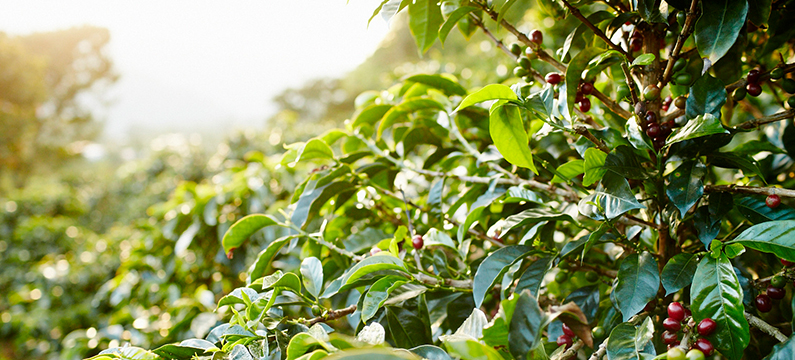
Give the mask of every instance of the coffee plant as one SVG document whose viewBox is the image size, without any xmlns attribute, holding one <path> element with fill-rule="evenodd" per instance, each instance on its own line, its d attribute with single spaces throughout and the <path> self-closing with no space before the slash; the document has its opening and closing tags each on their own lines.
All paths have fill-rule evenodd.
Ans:
<svg viewBox="0 0 795 360">
<path fill-rule="evenodd" d="M 364 93 L 356 99 L 356 111 L 343 127 L 287 147 L 275 171 L 288 171 L 301 163 L 310 169 L 278 213 L 243 216 L 224 232 L 220 245 L 229 260 L 248 251 L 260 251 L 245 273 L 245 283 L 219 299 L 215 312 L 221 318 L 205 336 L 179 341 L 150 350 L 130 346 L 107 349 L 91 359 L 420 359 L 614 359 L 795 358 L 795 341 L 791 341 L 794 302 L 786 287 L 795 279 L 795 190 L 795 97 L 793 27 L 795 1 L 582 0 L 492 1 L 383 0 L 372 15 L 388 19 L 405 11 L 420 53 L 445 40 L 455 26 L 467 37 L 481 31 L 491 39 L 493 48 L 516 60 L 513 72 L 497 70 L 501 80 L 471 88 L 452 73 L 409 75 L 384 91 Z M 214 212 L 181 215 L 178 221 L 213 223 Z M 183 201 L 207 198 L 197 185 Z M 263 247 L 252 249 L 251 237 L 267 238 Z"/>
</svg>

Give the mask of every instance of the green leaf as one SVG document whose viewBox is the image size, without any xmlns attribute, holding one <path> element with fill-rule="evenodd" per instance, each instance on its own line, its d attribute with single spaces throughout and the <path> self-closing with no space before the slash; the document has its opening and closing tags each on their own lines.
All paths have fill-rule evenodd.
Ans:
<svg viewBox="0 0 795 360">
<path fill-rule="evenodd" d="M 377 133 L 377 139 L 380 140 L 384 131 L 389 128 L 399 120 L 403 119 L 407 119 L 409 114 L 422 110 L 433 110 L 444 111 L 445 109 L 443 105 L 433 99 L 425 98 L 416 98 L 416 97 L 405 101 L 393 107 L 385 113 L 379 125 Z"/>
<path fill-rule="evenodd" d="M 595 148 L 588 148 L 585 152 L 583 170 L 584 170 L 583 185 L 585 186 L 589 186 L 595 183 L 601 179 L 607 171 L 604 167 L 607 154 Z"/>
<path fill-rule="evenodd" d="M 389 110 L 393 108 L 393 105 L 387 104 L 374 104 L 366 107 L 357 114 L 354 118 L 352 126 L 355 129 L 360 127 L 366 124 L 373 125 L 385 115 Z"/>
<path fill-rule="evenodd" d="M 322 140 L 317 138 L 313 138 L 306 143 L 299 151 L 297 157 L 294 161 L 295 164 L 302 160 L 315 159 L 332 159 L 334 156 L 333 152 L 329 145 Z"/>
<path fill-rule="evenodd" d="M 775 345 L 772 350 L 770 354 L 762 360 L 788 360 L 795 359 L 795 337 L 792 336 L 785 341 L 785 342 Z"/>
<path fill-rule="evenodd" d="M 286 354 L 288 360 L 296 359 L 306 353 L 313 348 L 317 347 L 321 347 L 327 351 L 331 351 L 336 350 L 331 345 L 324 341 L 320 340 L 305 331 L 292 337 L 287 347 Z"/>
<path fill-rule="evenodd" d="M 491 347 L 474 340 L 457 338 L 445 341 L 444 344 L 449 354 L 457 358 L 464 360 L 505 360 L 498 351 Z"/>
<path fill-rule="evenodd" d="M 478 8 L 469 6 L 463 6 L 458 8 L 449 15 L 439 31 L 439 39 L 443 45 L 449 33 L 452 29 L 461 19 L 466 17 L 470 13 L 474 11 L 478 10 Z"/>
<path fill-rule="evenodd" d="M 531 208 L 510 216 L 504 220 L 500 220 L 491 227 L 495 229 L 501 229 L 500 238 L 504 237 L 507 234 L 514 229 L 544 221 L 558 221 L 563 220 L 572 222 L 576 222 L 570 215 L 558 212 L 552 209 L 536 208 Z"/>
<path fill-rule="evenodd" d="M 279 225 L 278 221 L 269 215 L 253 214 L 244 217 L 234 223 L 224 235 L 222 242 L 224 250 L 227 253 L 239 247 L 245 240 L 256 232 L 265 227 L 273 225 Z"/>
<path fill-rule="evenodd" d="M 582 78 L 582 73 L 593 58 L 600 54 L 604 53 L 604 49 L 593 47 L 589 47 L 582 50 L 575 56 L 571 60 L 566 69 L 565 77 L 566 89 L 566 102 L 569 113 L 573 113 L 573 109 L 577 91 Z"/>
<path fill-rule="evenodd" d="M 500 249 L 488 255 L 478 268 L 473 280 L 473 295 L 476 309 L 480 307 L 487 292 L 496 284 L 511 265 L 525 257 L 529 253 L 533 251 L 533 247 L 520 245 L 508 246 Z"/>
<path fill-rule="evenodd" d="M 457 236 L 459 244 L 464 243 L 465 235 L 470 228 L 479 218 L 486 206 L 489 206 L 491 203 L 502 195 L 505 191 L 495 191 L 496 183 L 492 182 L 490 189 L 484 194 L 480 195 L 474 203 L 470 207 L 466 218 L 463 224 L 460 225 L 457 232 Z"/>
<path fill-rule="evenodd" d="M 438 347 L 433 345 L 421 345 L 416 347 L 409 349 L 413 353 L 418 355 L 424 359 L 433 360 L 453 360 L 445 351 Z"/>
<path fill-rule="evenodd" d="M 771 11 L 771 0 L 756 0 L 754 1 L 749 1 L 748 18 L 751 22 L 759 27 L 764 27 L 764 25 L 767 25 L 770 15 Z"/>
<path fill-rule="evenodd" d="M 714 333 L 707 338 L 720 353 L 730 359 L 742 359 L 743 351 L 748 345 L 750 340 L 749 325 L 744 316 L 743 292 L 730 260 L 722 253 L 718 260 L 710 256 L 705 256 L 698 265 L 691 288 L 691 310 L 696 323 L 708 317 L 713 319 L 718 325 Z"/>
<path fill-rule="evenodd" d="M 204 354 L 207 349 L 214 348 L 215 344 L 203 339 L 188 339 L 190 340 L 185 340 L 177 344 L 170 344 L 164 345 L 151 351 L 159 356 L 170 359 L 190 359 L 195 355 L 199 355 Z"/>
<path fill-rule="evenodd" d="M 712 114 L 716 119 L 720 119 L 722 106 L 726 103 L 727 97 L 725 86 L 722 81 L 707 74 L 705 74 L 693 83 L 690 88 L 686 103 L 686 119 L 692 119 L 704 114 Z"/>
<path fill-rule="evenodd" d="M 679 210 L 683 218 L 690 208 L 697 203 L 703 194 L 704 188 L 702 180 L 706 173 L 706 167 L 699 160 L 688 160 L 684 162 L 666 177 L 669 183 L 666 187 L 666 193 L 671 201 Z"/>
<path fill-rule="evenodd" d="M 331 198 L 354 186 L 348 181 L 335 181 L 315 188 L 317 183 L 309 183 L 299 198 L 294 211 L 291 217 L 291 222 L 304 228 L 314 216 L 318 214 L 321 207 L 327 203 Z"/>
<path fill-rule="evenodd" d="M 410 30 L 414 38 L 421 53 L 425 53 L 433 44 L 437 39 L 439 30 L 444 21 L 439 3 L 437 0 L 416 0 L 408 5 L 409 21 Z"/>
<path fill-rule="evenodd" d="M 459 105 L 453 112 L 457 112 L 463 109 L 478 103 L 491 100 L 496 100 L 500 99 L 505 100 L 519 100 L 516 94 L 510 87 L 500 84 L 490 84 L 475 92 L 465 97 Z"/>
<path fill-rule="evenodd" d="M 518 299 L 514 313 L 509 325 L 508 341 L 511 354 L 517 359 L 524 359 L 529 351 L 537 347 L 540 342 L 540 340 L 546 320 L 546 315 L 541 309 L 535 297 L 531 294 L 528 289 L 518 294 Z"/>
<path fill-rule="evenodd" d="M 492 140 L 498 150 L 508 162 L 514 165 L 530 169 L 533 173 L 538 174 L 538 171 L 533 163 L 532 152 L 529 146 L 529 140 L 523 125 L 519 107 L 507 104 L 491 109 L 489 120 L 489 132 Z"/>
<path fill-rule="evenodd" d="M 663 16 L 660 11 L 660 4 L 661 4 L 659 0 L 633 0 L 633 3 L 636 4 L 637 10 L 643 19 L 650 23 L 662 23 L 666 22 Z"/>
<path fill-rule="evenodd" d="M 691 284 L 698 262 L 698 257 L 693 254 L 685 253 L 680 253 L 670 259 L 663 269 L 661 275 L 661 281 L 663 286 L 666 291 L 666 296 L 676 292 Z"/>
<path fill-rule="evenodd" d="M 635 148 L 639 150 L 649 150 L 654 151 L 654 148 L 650 138 L 645 135 L 645 134 L 638 124 L 639 119 L 637 116 L 633 116 L 633 117 L 626 121 L 625 128 L 626 133 L 629 141 L 631 145 Z"/>
<path fill-rule="evenodd" d="M 608 154 L 604 162 L 604 168 L 608 171 L 610 171 L 628 179 L 644 179 L 648 177 L 648 174 L 641 164 L 637 156 L 630 146 L 624 145 L 620 145 Z"/>
<path fill-rule="evenodd" d="M 707 113 L 707 114 L 700 115 L 691 120 L 683 127 L 677 131 L 668 139 L 666 144 L 669 145 L 687 140 L 715 134 L 728 134 L 728 131 L 724 128 L 719 119 L 711 114 Z"/>
<path fill-rule="evenodd" d="M 304 286 L 310 294 L 311 294 L 317 299 L 322 290 L 324 281 L 323 266 L 320 260 L 315 257 L 308 257 L 303 260 L 301 264 L 300 270 L 302 277 Z"/>
<path fill-rule="evenodd" d="M 740 31 L 745 23 L 748 10 L 748 4 L 746 0 L 711 0 L 702 3 L 702 14 L 696 23 L 695 28 L 695 42 L 701 56 L 708 58 L 711 64 L 715 64 L 719 59 L 725 55 L 734 43 Z"/>
<path fill-rule="evenodd" d="M 778 221 L 770 221 L 752 226 L 744 231 L 727 244 L 739 243 L 749 248 L 764 252 L 773 253 L 778 257 L 790 261 L 795 261 L 795 220 L 780 220 Z"/>
<path fill-rule="evenodd" d="M 405 278 L 395 275 L 390 275 L 382 278 L 375 282 L 369 289 L 365 295 L 362 305 L 361 312 L 361 321 L 365 323 L 374 316 L 378 310 L 384 303 L 392 290 L 407 282 Z"/>
<path fill-rule="evenodd" d="M 757 224 L 775 220 L 795 220 L 795 209 L 783 204 L 774 209 L 767 207 L 765 203 L 765 196 L 753 195 L 749 196 L 734 196 L 734 205 L 742 215 L 752 223 Z"/>
<path fill-rule="evenodd" d="M 632 254 L 626 257 L 621 263 L 617 277 L 616 294 L 619 309 L 622 313 L 625 322 L 645 308 L 648 302 L 655 298 L 660 284 L 660 277 L 657 263 L 652 255 L 646 251 L 641 254 Z"/>
<path fill-rule="evenodd" d="M 425 247 L 432 246 L 444 246 L 456 251 L 459 250 L 458 249 L 452 238 L 445 232 L 440 231 L 434 228 L 432 228 L 427 231 L 423 237 Z"/>
<path fill-rule="evenodd" d="M 268 268 L 277 254 L 289 240 L 293 239 L 293 236 L 286 236 L 273 241 L 264 249 L 259 253 L 256 261 L 249 269 L 247 279 L 247 284 L 251 284 L 251 282 L 264 276 Z"/>
<path fill-rule="evenodd" d="M 727 244 L 723 249 L 726 254 L 727 257 L 731 259 L 736 257 L 744 253 L 745 252 L 745 248 L 743 245 L 736 243 L 732 244 Z"/>
<path fill-rule="evenodd" d="M 752 177 L 754 174 L 760 177 L 763 182 L 765 177 L 761 171 L 756 161 L 752 158 L 750 156 L 737 154 L 730 152 L 718 152 L 707 155 L 707 160 L 710 165 L 716 166 L 724 168 L 741 169 L 746 177 Z"/>
<path fill-rule="evenodd" d="M 405 272 L 408 270 L 406 270 L 402 260 L 388 253 L 382 252 L 373 256 L 366 258 L 358 263 L 346 273 L 342 280 L 342 286 L 347 285 L 352 283 L 364 276 L 377 271 L 388 270 L 397 270 Z"/>
<path fill-rule="evenodd" d="M 331 353 L 328 357 L 324 358 L 324 360 L 402 360 L 421 360 L 421 358 L 407 351 L 398 349 L 386 348 L 361 348 L 363 349 L 358 349 L 339 351 Z"/>
<path fill-rule="evenodd" d="M 433 343 L 427 306 L 424 306 L 424 295 L 411 300 L 419 304 L 416 308 L 407 308 L 395 306 L 387 306 L 386 317 L 392 339 L 397 347 L 410 348 Z"/>
<path fill-rule="evenodd" d="M 563 179 L 556 174 L 551 181 L 551 183 L 556 183 L 565 182 L 570 180 L 584 173 L 584 160 L 580 159 L 575 159 L 561 165 L 556 169 L 557 173 L 567 178 Z"/>
<path fill-rule="evenodd" d="M 413 75 L 403 80 L 413 82 L 424 84 L 443 91 L 448 96 L 456 95 L 463 96 L 468 92 L 457 82 L 443 75 L 437 75 L 419 74 L 417 75 Z"/>
<path fill-rule="evenodd" d="M 601 183 L 592 194 L 581 200 L 578 205 L 580 213 L 595 220 L 602 220 L 605 216 L 609 219 L 615 218 L 633 209 L 641 209 L 645 207 L 638 202 L 633 193 L 626 179 L 612 172 L 608 172 L 604 175 Z M 597 203 L 604 212 L 600 211 L 590 203 Z"/>
<path fill-rule="evenodd" d="M 101 351 L 99 355 L 112 354 L 118 356 L 118 358 L 126 360 L 156 360 L 161 359 L 153 353 L 138 347 L 126 346 L 119 348 L 111 348 Z M 100 356 L 91 358 L 93 359 L 99 360 Z"/>
<path fill-rule="evenodd" d="M 696 211 L 694 218 L 694 224 L 698 233 L 698 237 L 705 246 L 718 236 L 720 229 L 721 221 L 726 214 L 733 208 L 733 201 L 731 193 L 711 193 L 707 198 L 709 204 L 705 206 L 700 206 Z"/>
<path fill-rule="evenodd" d="M 739 155 L 754 155 L 760 152 L 766 151 L 770 152 L 774 154 L 782 154 L 786 153 L 784 150 L 774 145 L 768 141 L 756 140 L 752 140 L 744 142 L 731 150 L 730 152 Z"/>
<path fill-rule="evenodd" d="M 651 358 L 654 354 L 654 346 L 649 346 L 654 333 L 654 326 L 649 316 L 640 326 L 635 326 L 630 323 L 625 322 L 618 325 L 612 330 L 607 341 L 606 347 L 608 359 L 613 360 L 639 360 Z M 645 355 L 650 353 L 652 356 Z"/>
<path fill-rule="evenodd" d="M 645 54 L 639 55 L 632 63 L 629 67 L 642 66 L 649 65 L 653 63 L 656 58 L 654 54 L 647 53 Z"/>
<path fill-rule="evenodd" d="M 532 262 L 521 275 L 514 290 L 515 293 L 519 293 L 526 289 L 529 290 L 531 295 L 537 296 L 542 283 L 547 272 L 551 268 L 554 258 L 555 257 L 542 257 Z"/>
</svg>

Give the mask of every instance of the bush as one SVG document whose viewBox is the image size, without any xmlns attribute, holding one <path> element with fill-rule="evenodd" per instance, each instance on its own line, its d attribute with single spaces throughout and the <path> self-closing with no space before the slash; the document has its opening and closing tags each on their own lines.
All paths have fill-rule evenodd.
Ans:
<svg viewBox="0 0 795 360">
<path fill-rule="evenodd" d="M 610 359 L 695 358 L 715 352 L 726 358 L 791 358 L 795 345 L 786 335 L 793 313 L 783 286 L 794 279 L 795 211 L 791 206 L 795 152 L 795 112 L 783 97 L 795 92 L 794 65 L 781 60 L 793 56 L 790 1 L 666 1 L 658 8 L 645 3 L 537 1 L 550 20 L 546 29 L 533 32 L 520 2 L 424 1 L 383 1 L 377 11 L 387 18 L 407 7 L 410 27 L 421 52 L 446 37 L 455 24 L 467 37 L 479 29 L 490 34 L 498 50 L 518 60 L 512 76 L 499 69 L 505 79 L 468 91 L 453 74 L 416 74 L 381 92 L 367 92 L 356 99 L 357 111 L 344 127 L 287 147 L 278 170 L 304 163 L 315 167 L 293 192 L 288 205 L 280 214 L 254 214 L 238 219 L 220 240 L 229 259 L 247 247 L 246 238 L 282 228 L 281 237 L 271 236 L 245 274 L 246 282 L 219 300 L 215 311 L 224 318 L 203 338 L 188 339 L 148 351 L 134 347 L 108 349 L 92 359 L 137 358 L 317 359 L 350 357 L 468 359 L 605 357 Z"/>
</svg>

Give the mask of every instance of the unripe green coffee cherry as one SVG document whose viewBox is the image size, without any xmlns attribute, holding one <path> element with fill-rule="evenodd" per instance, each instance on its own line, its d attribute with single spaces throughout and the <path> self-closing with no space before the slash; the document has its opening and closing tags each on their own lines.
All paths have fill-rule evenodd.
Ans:
<svg viewBox="0 0 795 360">
<path fill-rule="evenodd" d="M 629 87 L 624 83 L 619 83 L 616 87 L 616 97 L 619 101 L 620 100 L 628 96 L 629 94 Z"/>
<path fill-rule="evenodd" d="M 321 307 L 317 305 L 313 305 L 311 308 L 312 314 L 315 316 L 320 316 L 322 313 L 322 309 Z"/>
<path fill-rule="evenodd" d="M 791 109 L 795 109 L 795 96 L 792 96 L 787 99 L 787 103 L 790 108 Z"/>
<path fill-rule="evenodd" d="M 675 76 L 675 83 L 678 85 L 685 85 L 683 86 L 690 85 L 690 84 L 692 80 L 692 76 L 688 73 L 684 72 L 686 73 L 681 73 Z"/>
<path fill-rule="evenodd" d="M 521 55 L 522 51 L 522 50 L 521 46 L 517 43 L 513 43 L 510 48 L 510 52 L 517 56 Z"/>
<path fill-rule="evenodd" d="M 517 77 L 523 77 L 529 74 L 528 70 L 520 66 L 518 66 L 513 69 L 513 74 Z"/>
<path fill-rule="evenodd" d="M 684 26 L 686 19 L 687 14 L 683 11 L 681 11 L 677 13 L 676 18 L 680 26 L 684 27 Z"/>
<path fill-rule="evenodd" d="M 687 60 L 684 58 L 678 58 L 674 64 L 673 69 L 674 72 L 677 72 L 683 69 L 684 69 L 687 64 Z"/>
<path fill-rule="evenodd" d="M 789 79 L 784 79 L 782 83 L 782 87 L 787 93 L 791 94 L 795 94 L 795 80 Z"/>
<path fill-rule="evenodd" d="M 561 271 L 557 273 L 555 277 L 555 282 L 561 284 L 567 280 L 568 278 L 568 274 L 565 272 Z"/>
<path fill-rule="evenodd" d="M 517 59 L 517 64 L 523 68 L 528 69 L 530 69 L 532 66 L 530 59 L 527 57 L 522 56 Z"/>
<path fill-rule="evenodd" d="M 770 78 L 773 79 L 780 79 L 784 76 L 784 72 L 782 68 L 774 68 L 770 73 Z"/>
<path fill-rule="evenodd" d="M 740 87 L 736 89 L 735 89 L 732 95 L 732 99 L 735 101 L 740 101 L 744 99 L 746 97 L 747 91 L 744 87 Z"/>
<path fill-rule="evenodd" d="M 660 90 L 657 86 L 652 84 L 653 85 L 648 85 L 643 91 L 643 96 L 646 101 L 652 101 L 658 99 L 660 95 Z"/>
<path fill-rule="evenodd" d="M 596 272 L 592 271 L 588 271 L 585 275 L 586 280 L 590 282 L 596 282 L 598 279 L 599 281 L 599 276 Z"/>
<path fill-rule="evenodd" d="M 686 104 L 687 98 L 684 96 L 679 96 L 674 100 L 674 104 L 677 108 L 681 109 L 685 109 L 686 108 Z"/>
<path fill-rule="evenodd" d="M 595 339 L 600 339 L 604 338 L 606 334 L 606 330 L 602 327 L 601 326 L 597 326 L 592 330 L 592 334 Z"/>
</svg>

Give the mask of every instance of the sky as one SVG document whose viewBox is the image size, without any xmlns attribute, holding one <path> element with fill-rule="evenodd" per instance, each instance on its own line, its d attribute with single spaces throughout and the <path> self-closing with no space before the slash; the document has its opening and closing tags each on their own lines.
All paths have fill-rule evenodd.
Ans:
<svg viewBox="0 0 795 360">
<path fill-rule="evenodd" d="M 0 0 L 0 31 L 15 34 L 55 30 L 88 24 L 109 28 L 111 36 L 109 52 L 121 77 L 109 94 L 111 105 L 99 116 L 105 119 L 105 138 L 120 139 L 133 127 L 163 131 L 228 130 L 232 128 L 262 128 L 265 120 L 276 111 L 270 99 L 288 87 L 297 87 L 313 78 L 340 76 L 362 62 L 375 50 L 389 28 L 381 18 L 374 19 L 368 27 L 367 21 L 379 2 L 370 0 L 211 0 Z"/>
</svg>

